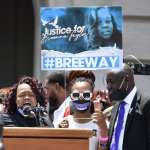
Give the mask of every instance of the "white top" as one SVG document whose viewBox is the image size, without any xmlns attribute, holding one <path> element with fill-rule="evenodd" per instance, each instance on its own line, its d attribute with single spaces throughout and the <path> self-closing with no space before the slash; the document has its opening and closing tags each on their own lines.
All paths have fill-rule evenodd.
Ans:
<svg viewBox="0 0 150 150">
<path fill-rule="evenodd" d="M 63 120 L 65 111 L 66 109 L 69 105 L 71 99 L 69 98 L 71 97 L 67 97 L 63 103 L 62 103 L 58 109 L 54 111 L 54 115 L 53 124 L 55 128 L 57 128 L 59 123 Z"/>
<path fill-rule="evenodd" d="M 98 145 L 99 141 L 98 143 L 98 138 L 100 135 L 100 130 L 97 124 L 92 121 L 90 121 L 86 123 L 81 123 L 75 122 L 72 115 L 70 115 L 66 117 L 69 123 L 69 127 L 67 128 L 76 129 L 82 129 L 95 130 L 96 132 L 96 136 L 91 137 L 89 140 L 89 150 L 96 150 L 98 149 Z"/>
<path fill-rule="evenodd" d="M 123 144 L 124 134 L 125 128 L 127 117 L 128 114 L 132 111 L 131 104 L 136 93 L 137 89 L 135 86 L 132 90 L 123 101 L 126 103 L 125 106 L 125 110 L 124 119 L 123 126 L 121 130 L 119 141 L 118 150 L 122 150 L 123 146 L 122 148 Z M 112 140 L 111 145 L 114 144 L 115 134 L 116 130 L 114 129 Z M 115 123 L 115 129 L 117 124 L 118 118 L 118 116 Z"/>
</svg>

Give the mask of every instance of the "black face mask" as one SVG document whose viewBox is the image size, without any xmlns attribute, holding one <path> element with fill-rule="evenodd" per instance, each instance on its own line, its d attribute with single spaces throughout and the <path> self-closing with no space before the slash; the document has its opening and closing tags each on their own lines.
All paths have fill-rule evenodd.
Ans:
<svg viewBox="0 0 150 150">
<path fill-rule="evenodd" d="M 114 91 L 113 90 L 112 94 L 109 95 L 110 99 L 110 100 L 115 101 L 121 101 L 128 95 L 127 91 L 121 90 L 122 89 L 118 89 Z"/>
<path fill-rule="evenodd" d="M 127 84 L 126 79 L 125 76 L 122 80 L 122 83 L 121 81 L 120 85 L 118 89 L 111 89 L 111 94 L 109 95 L 110 99 L 110 100 L 115 101 L 122 101 L 128 94 L 128 92 L 127 87 L 126 88 L 123 86 L 128 86 L 127 85 L 128 83 Z M 124 85 L 125 83 L 126 85 Z"/>
</svg>

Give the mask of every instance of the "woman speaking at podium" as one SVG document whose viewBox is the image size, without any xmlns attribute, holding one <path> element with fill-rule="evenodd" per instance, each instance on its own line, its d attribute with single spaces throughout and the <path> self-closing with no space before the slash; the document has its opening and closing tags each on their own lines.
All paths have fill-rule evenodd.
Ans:
<svg viewBox="0 0 150 150">
<path fill-rule="evenodd" d="M 24 76 L 19 80 L 17 84 L 15 84 L 8 95 L 8 98 L 6 102 L 6 113 L 2 114 L 1 115 L 2 119 L 4 123 L 4 126 L 11 127 L 43 127 L 47 126 L 48 127 L 52 127 L 52 125 L 51 121 L 50 121 L 45 108 L 46 106 L 44 89 L 41 83 L 37 80 L 33 78 L 28 76 Z"/>
</svg>

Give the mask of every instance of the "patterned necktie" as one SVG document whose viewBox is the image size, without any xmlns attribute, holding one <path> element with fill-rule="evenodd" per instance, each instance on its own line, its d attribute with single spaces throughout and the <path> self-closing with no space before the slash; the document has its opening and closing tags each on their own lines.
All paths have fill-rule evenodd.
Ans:
<svg viewBox="0 0 150 150">
<path fill-rule="evenodd" d="M 124 107 L 126 103 L 125 102 L 121 102 L 120 105 L 119 114 L 118 112 L 118 117 L 117 126 L 116 124 L 114 139 L 115 137 L 114 142 L 111 146 L 110 150 L 118 150 L 119 140 L 120 135 L 123 125 L 125 111 L 125 107 Z"/>
</svg>

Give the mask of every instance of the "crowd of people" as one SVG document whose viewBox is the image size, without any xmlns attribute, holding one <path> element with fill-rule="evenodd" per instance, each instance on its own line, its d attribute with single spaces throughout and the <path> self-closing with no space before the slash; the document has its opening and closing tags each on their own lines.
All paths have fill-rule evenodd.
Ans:
<svg viewBox="0 0 150 150">
<path fill-rule="evenodd" d="M 28 76 L 24 76 L 16 83 L 10 87 L 0 89 L 0 122 L 6 127 L 45 127 L 56 128 L 87 129 L 92 130 L 96 133 L 89 139 L 89 150 L 135 150 L 150 150 L 150 97 L 147 97 L 138 90 L 135 84 L 133 70 L 128 65 L 124 64 L 123 68 L 108 71 L 106 79 L 107 87 L 107 92 L 102 90 L 98 91 L 95 90 L 95 76 L 92 71 L 82 70 L 77 70 L 68 72 L 58 71 L 51 73 L 43 83 L 32 77 Z"/>
</svg>

